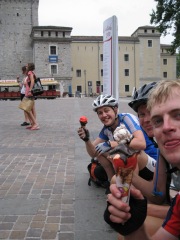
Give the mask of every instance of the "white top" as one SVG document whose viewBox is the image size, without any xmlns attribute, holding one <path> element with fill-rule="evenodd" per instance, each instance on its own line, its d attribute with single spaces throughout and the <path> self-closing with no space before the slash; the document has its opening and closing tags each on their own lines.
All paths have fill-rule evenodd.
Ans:
<svg viewBox="0 0 180 240">
<path fill-rule="evenodd" d="M 27 80 L 27 76 L 23 79 L 22 83 L 21 94 L 25 94 L 26 89 L 25 85 Z"/>
</svg>

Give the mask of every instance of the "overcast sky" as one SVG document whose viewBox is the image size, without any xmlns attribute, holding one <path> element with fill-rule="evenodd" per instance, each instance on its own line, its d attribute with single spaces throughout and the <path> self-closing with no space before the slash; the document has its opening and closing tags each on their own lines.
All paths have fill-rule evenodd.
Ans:
<svg viewBox="0 0 180 240">
<path fill-rule="evenodd" d="M 73 29 L 71 35 L 78 36 L 82 35 L 87 36 L 103 36 L 103 23 L 106 19 L 115 15 L 118 20 L 118 36 L 130 36 L 138 27 L 146 25 L 150 25 L 150 14 L 152 11 L 152 9 L 156 9 L 156 2 L 153 0 L 39 0 L 39 26 L 51 26 L 72 27 Z M 161 43 L 166 44 L 170 44 L 173 39 L 171 35 L 165 37 L 161 37 Z"/>
</svg>

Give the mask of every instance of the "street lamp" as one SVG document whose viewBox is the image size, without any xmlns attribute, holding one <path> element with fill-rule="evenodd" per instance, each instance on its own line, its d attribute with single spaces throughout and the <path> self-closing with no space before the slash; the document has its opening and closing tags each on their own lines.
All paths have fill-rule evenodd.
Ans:
<svg viewBox="0 0 180 240">
<path fill-rule="evenodd" d="M 87 96 L 86 93 L 87 95 L 86 90 L 86 70 L 84 70 L 84 77 L 85 83 L 84 81 L 85 87 L 85 98 Z"/>
</svg>

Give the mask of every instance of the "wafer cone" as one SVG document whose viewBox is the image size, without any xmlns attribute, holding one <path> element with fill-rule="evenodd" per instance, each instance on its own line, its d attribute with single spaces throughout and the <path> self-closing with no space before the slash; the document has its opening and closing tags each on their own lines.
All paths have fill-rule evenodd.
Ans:
<svg viewBox="0 0 180 240">
<path fill-rule="evenodd" d="M 132 182 L 133 172 L 135 170 L 137 162 L 137 154 L 133 154 L 131 157 L 127 158 L 127 163 L 123 162 L 125 161 L 121 159 L 120 154 L 116 154 L 113 159 L 113 164 L 116 174 L 116 184 L 118 188 L 122 195 L 122 198 L 121 198 L 123 202 L 129 203 L 129 201 L 130 187 Z"/>
</svg>

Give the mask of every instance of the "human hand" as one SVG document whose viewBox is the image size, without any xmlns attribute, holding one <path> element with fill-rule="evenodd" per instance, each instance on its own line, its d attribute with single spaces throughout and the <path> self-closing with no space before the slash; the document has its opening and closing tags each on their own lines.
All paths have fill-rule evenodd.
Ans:
<svg viewBox="0 0 180 240">
<path fill-rule="evenodd" d="M 110 187 L 111 192 L 112 193 L 108 195 L 108 205 L 105 211 L 104 216 L 104 220 L 114 229 L 121 234 L 125 236 L 137 230 L 143 223 L 146 217 L 147 211 L 147 202 L 144 198 L 140 191 L 136 189 L 131 188 L 131 195 L 129 205 L 121 200 L 121 194 L 115 184 L 112 184 Z"/>
<path fill-rule="evenodd" d="M 109 142 L 107 141 L 108 142 L 98 143 L 100 144 L 96 145 L 95 150 L 100 154 L 104 153 L 110 150 L 111 148 L 111 146 Z"/>
<path fill-rule="evenodd" d="M 84 141 L 87 142 L 89 140 L 90 136 L 88 129 L 87 129 L 84 127 L 80 127 L 77 132 L 78 132 L 79 137 Z"/>
<path fill-rule="evenodd" d="M 31 96 L 33 96 L 31 91 L 29 91 L 28 94 L 29 98 Z"/>
<path fill-rule="evenodd" d="M 108 194 L 107 197 L 107 201 L 108 201 L 110 205 L 109 205 L 108 209 L 111 215 L 110 216 L 111 221 L 113 222 L 120 223 L 124 223 L 131 217 L 130 210 L 130 206 L 126 203 L 121 200 L 121 196 L 122 194 L 117 187 L 116 184 L 111 184 L 110 188 L 111 194 Z"/>
</svg>

